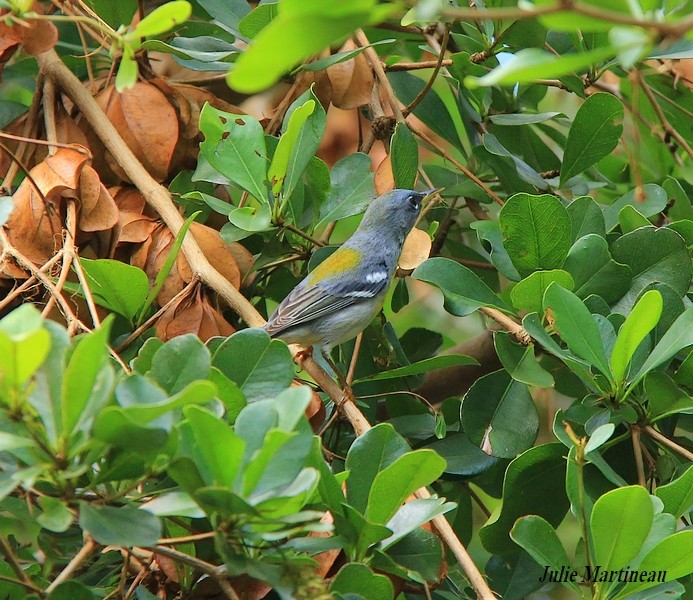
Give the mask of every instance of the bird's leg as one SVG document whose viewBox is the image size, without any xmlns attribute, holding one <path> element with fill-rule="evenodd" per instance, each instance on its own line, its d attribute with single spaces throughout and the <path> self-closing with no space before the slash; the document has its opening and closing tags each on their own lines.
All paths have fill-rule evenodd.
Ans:
<svg viewBox="0 0 693 600">
<path fill-rule="evenodd" d="M 354 395 L 348 382 L 340 370 L 331 358 L 328 352 L 326 352 L 324 348 L 321 348 L 321 354 L 322 356 L 333 371 L 340 386 L 344 394 L 337 405 L 338 411 L 344 403 L 348 401 L 354 402 Z"/>
</svg>

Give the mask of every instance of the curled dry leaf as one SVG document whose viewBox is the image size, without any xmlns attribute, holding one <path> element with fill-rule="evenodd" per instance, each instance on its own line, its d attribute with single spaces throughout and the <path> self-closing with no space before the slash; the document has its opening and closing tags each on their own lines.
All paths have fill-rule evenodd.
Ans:
<svg viewBox="0 0 693 600">
<path fill-rule="evenodd" d="M 407 272 L 411 272 L 428 258 L 430 254 L 432 243 L 430 236 L 424 231 L 414 227 L 405 240 L 403 248 L 398 264 L 399 269 Z"/>
<path fill-rule="evenodd" d="M 0 21 L 0 65 L 6 63 L 21 44 L 28 54 L 36 55 L 49 50 L 54 47 L 58 39 L 57 28 L 51 23 L 44 20 L 27 18 L 22 20 L 22 24 L 8 24 L 5 20 Z M 37 14 L 44 14 L 38 2 L 34 2 L 31 10 Z M 1 10 L 0 15 L 8 14 L 8 10 Z"/>
<path fill-rule="evenodd" d="M 80 210 L 78 224 L 80 230 L 86 232 L 102 231 L 113 228 L 118 222 L 119 214 L 114 199 L 100 180 L 98 174 L 92 167 L 87 165 L 83 168 L 80 180 Z"/>
<path fill-rule="evenodd" d="M 158 337 L 165 341 L 186 333 L 192 333 L 198 335 L 203 342 L 214 336 L 230 336 L 235 330 L 211 304 L 203 291 L 202 284 L 197 284 L 191 293 L 173 303 L 166 309 L 157 322 L 155 330 Z"/>
<path fill-rule="evenodd" d="M 332 88 L 332 104 L 337 107 L 346 110 L 357 108 L 366 105 L 370 102 L 374 83 L 373 73 L 365 57 L 362 53 L 351 59 L 332 65 L 326 69 Z M 347 51 L 357 48 L 352 40 L 347 40 L 339 51 Z"/>
<path fill-rule="evenodd" d="M 377 195 L 381 195 L 388 191 L 395 189 L 395 184 L 391 160 L 389 155 L 386 155 L 379 165 L 376 171 L 374 180 L 375 190 Z"/>
<path fill-rule="evenodd" d="M 240 287 L 241 277 L 241 273 L 232 253 L 222 239 L 218 231 L 200 223 L 193 222 L 189 231 L 194 237 L 211 265 L 221 274 L 237 289 Z M 189 267 L 181 253 L 178 258 L 185 261 L 189 273 Z"/>
<path fill-rule="evenodd" d="M 233 257 L 236 264 L 240 272 L 241 283 L 240 287 L 245 287 L 249 285 L 254 281 L 256 274 L 251 272 L 255 262 L 254 256 L 243 246 L 237 242 L 233 242 L 233 243 L 225 245 Z"/>
<path fill-rule="evenodd" d="M 30 170 L 31 177 L 25 178 L 13 196 L 15 207 L 6 225 L 11 243 L 33 262 L 40 265 L 47 261 L 62 243 L 63 211 L 63 196 L 77 197 L 81 173 L 88 159 L 87 153 L 61 147 L 54 155 L 50 156 Z M 16 276 L 14 269 L 12 275 L 4 271 L 7 275 Z"/>
</svg>

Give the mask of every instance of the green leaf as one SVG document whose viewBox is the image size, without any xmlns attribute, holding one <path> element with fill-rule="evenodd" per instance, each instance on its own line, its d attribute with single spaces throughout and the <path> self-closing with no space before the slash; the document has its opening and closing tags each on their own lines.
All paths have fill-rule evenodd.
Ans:
<svg viewBox="0 0 693 600">
<path fill-rule="evenodd" d="M 693 414 L 693 398 L 676 384 L 668 374 L 660 371 L 650 371 L 645 375 L 644 382 L 644 389 L 649 402 L 648 410 L 649 422 L 653 423 L 665 417 L 679 413 Z"/>
<path fill-rule="evenodd" d="M 517 551 L 517 547 L 508 535 L 518 518 L 530 514 L 542 517 L 554 528 L 560 524 L 569 508 L 569 504 L 565 489 L 566 458 L 564 445 L 557 443 L 550 443 L 531 448 L 512 461 L 506 471 L 503 485 L 502 506 L 480 530 L 479 534 L 484 547 L 490 552 L 500 554 L 509 554 Z"/>
<path fill-rule="evenodd" d="M 530 83 L 540 79 L 553 78 L 572 73 L 578 72 L 611 57 L 616 53 L 614 49 L 607 47 L 583 53 L 556 55 L 542 49 L 534 48 L 524 48 L 515 53 L 513 57 L 482 77 L 468 76 L 464 78 L 464 84 L 471 89 L 499 85 L 515 85 L 519 83 Z"/>
<path fill-rule="evenodd" d="M 325 69 L 335 64 L 338 64 L 354 58 L 368 48 L 380 45 L 391 44 L 397 41 L 393 38 L 382 40 L 360 47 L 350 50 L 336 53 L 324 58 L 319 59 L 302 65 L 301 69 L 305 71 L 317 71 Z"/>
<path fill-rule="evenodd" d="M 301 147 L 303 130 L 310 116 L 314 114 L 317 105 L 316 100 L 310 99 L 292 111 L 285 131 L 280 138 L 267 174 L 274 196 L 278 197 L 283 189 L 284 196 L 288 197 L 298 182 L 298 178 L 302 173 L 317 147 L 315 143 L 311 144 L 305 148 Z M 292 172 L 288 177 L 288 181 L 285 183 L 290 160 L 298 154 L 303 155 L 297 166 L 295 157 Z"/>
<path fill-rule="evenodd" d="M 82 529 L 89 532 L 96 542 L 103 545 L 107 545 L 127 547 L 140 546 L 151 546 L 156 544 L 161 536 L 162 524 L 158 517 L 144 510 L 126 506 L 118 508 L 80 502 L 79 524 Z"/>
<path fill-rule="evenodd" d="M 240 22 L 244 16 L 248 14 L 251 9 L 246 0 L 197 0 L 197 2 L 210 16 L 232 30 L 237 30 Z"/>
<path fill-rule="evenodd" d="M 267 2 L 257 6 L 240 21 L 238 25 L 238 31 L 248 38 L 253 38 L 278 15 L 278 2 Z"/>
<path fill-rule="evenodd" d="M 134 40 L 138 38 L 159 35 L 188 20 L 191 14 L 192 10 L 190 3 L 185 0 L 172 0 L 156 8 L 139 22 L 132 31 L 125 35 L 125 39 L 130 40 Z"/>
<path fill-rule="evenodd" d="M 435 481 L 443 472 L 445 468 L 445 461 L 434 451 L 426 449 L 410 451 L 397 459 L 380 471 L 375 477 L 369 494 L 365 515 L 368 520 L 377 524 L 386 524 L 394 515 L 414 491 Z"/>
<path fill-rule="evenodd" d="M 358 0 L 345 4 L 336 0 L 329 0 L 318 3 L 308 3 L 292 0 L 280 3 L 278 16 L 256 35 L 251 46 L 239 59 L 227 78 L 229 86 L 239 92 L 249 94 L 261 91 L 274 83 L 284 74 L 312 54 L 317 54 L 325 48 L 349 35 L 358 28 L 381 21 L 393 11 L 390 5 L 376 5 L 375 0 Z"/>
<path fill-rule="evenodd" d="M 624 114 L 623 104 L 614 95 L 606 93 L 597 93 L 589 96 L 578 111 L 569 132 L 562 163 L 560 185 L 563 186 L 569 179 L 581 173 L 612 152 L 618 143 L 623 130 L 622 122 Z"/>
<path fill-rule="evenodd" d="M 498 222 L 494 220 L 484 220 L 476 221 L 470 224 L 471 228 L 476 231 L 480 243 L 490 255 L 491 261 L 501 275 L 512 281 L 518 281 L 522 278 L 514 266 L 503 244 L 503 236 Z"/>
<path fill-rule="evenodd" d="M 693 506 L 693 465 L 688 467 L 682 475 L 673 481 L 667 484 L 658 486 L 654 494 L 663 501 L 665 511 L 672 514 L 677 518 L 689 512 Z"/>
<path fill-rule="evenodd" d="M 616 382 L 623 381 L 628 366 L 636 350 L 644 338 L 654 329 L 660 318 L 662 311 L 663 302 L 661 293 L 655 290 L 649 290 L 638 301 L 619 330 L 618 335 L 611 354 L 610 365 Z"/>
<path fill-rule="evenodd" d="M 342 567 L 332 581 L 330 588 L 331 594 L 339 594 L 345 598 L 362 598 L 366 600 L 392 600 L 394 596 L 394 590 L 391 581 L 387 576 L 373 573 L 370 568 L 363 564 L 357 563 L 348 563 Z"/>
<path fill-rule="evenodd" d="M 614 312 L 627 313 L 645 288 L 654 282 L 667 284 L 682 297 L 688 290 L 691 279 L 691 260 L 684 240 L 679 234 L 668 228 L 643 227 L 620 237 L 610 247 L 614 260 L 629 266 L 632 272 L 633 281 L 629 290 L 619 301 L 614 308 Z"/>
<path fill-rule="evenodd" d="M 122 93 L 124 90 L 132 88 L 137 81 L 139 71 L 137 62 L 134 58 L 131 50 L 126 48 L 121 57 L 115 80 L 115 88 L 118 93 Z"/>
<path fill-rule="evenodd" d="M 693 530 L 678 531 L 679 532 L 664 539 L 648 552 L 638 567 L 639 571 L 655 572 L 657 574 L 663 573 L 667 580 L 673 580 L 690 575 L 693 570 Z M 629 598 L 636 592 L 656 586 L 659 581 L 630 582 L 615 596 L 614 600 L 619 600 Z"/>
<path fill-rule="evenodd" d="M 445 513 L 454 509 L 456 505 L 450 502 L 446 503 L 444 498 L 416 498 L 405 503 L 387 523 L 386 526 L 393 532 L 391 536 L 380 542 L 380 547 L 386 549 L 399 541 L 413 531 L 430 521 L 437 516 Z"/>
<path fill-rule="evenodd" d="M 406 568 L 411 579 L 422 582 L 434 582 L 439 580 L 444 556 L 444 550 L 441 540 L 435 532 L 419 528 L 412 531 L 397 543 L 389 547 L 386 555 L 399 565 Z"/>
<path fill-rule="evenodd" d="M 499 370 L 484 376 L 475 381 L 463 399 L 461 413 L 463 427 L 470 440 L 479 446 L 489 455 L 500 458 L 511 458 L 531 447 L 536 438 L 539 422 L 538 415 L 527 386 L 523 383 L 513 380 L 505 370 Z"/>
<path fill-rule="evenodd" d="M 244 441 L 221 419 L 205 409 L 193 405 L 185 408 L 184 413 L 187 419 L 181 426 L 182 441 L 181 445 L 183 454 L 189 456 L 195 463 L 200 474 L 207 485 L 224 487 L 230 489 L 240 468 L 245 446 Z"/>
<path fill-rule="evenodd" d="M 679 316 L 652 351 L 634 378 L 634 381 L 638 381 L 644 374 L 662 364 L 671 358 L 679 351 L 693 344 L 693 307 L 689 307 L 686 311 Z"/>
<path fill-rule="evenodd" d="M 87 278 L 90 290 L 96 303 L 129 319 L 133 319 L 142 306 L 149 291 L 149 283 L 147 275 L 141 269 L 117 260 L 103 259 L 94 260 L 81 258 L 79 260 Z"/>
<path fill-rule="evenodd" d="M 611 380 L 612 377 L 597 324 L 581 300 L 571 292 L 556 284 L 551 284 L 545 293 L 544 304 L 547 311 L 551 311 L 555 329 L 573 353 L 598 369 Z"/>
<path fill-rule="evenodd" d="M 601 236 L 597 234 L 587 234 L 576 241 L 571 248 L 564 264 L 564 269 L 570 273 L 574 282 L 573 292 L 583 300 L 593 294 L 601 297 L 607 302 L 614 302 L 621 298 L 627 291 L 632 281 L 632 274 L 629 267 L 613 260 L 609 251 L 607 241 Z"/>
<path fill-rule="evenodd" d="M 206 139 L 200 144 L 200 153 L 212 167 L 246 191 L 262 203 L 267 203 L 269 191 L 266 172 L 268 167 L 267 154 L 263 130 L 258 121 L 250 116 L 230 114 L 216 109 L 206 103 L 200 114 L 200 130 Z"/>
<path fill-rule="evenodd" d="M 445 438 L 436 440 L 425 446 L 436 451 L 446 462 L 445 473 L 470 477 L 486 472 L 497 463 L 498 459 L 488 455 L 476 445 L 471 442 L 466 435 L 449 433 Z"/>
<path fill-rule="evenodd" d="M 357 379 L 353 383 L 361 383 L 367 381 L 376 381 L 389 379 L 393 379 L 426 373 L 431 371 L 455 366 L 478 365 L 477 361 L 471 357 L 463 355 L 455 354 L 453 355 L 441 355 L 422 360 L 402 367 L 380 372 Z"/>
<path fill-rule="evenodd" d="M 151 365 L 146 374 L 153 379 L 165 390 L 170 394 L 176 394 L 194 381 L 208 378 L 211 364 L 211 359 L 209 351 L 194 334 L 185 334 L 171 339 L 155 351 L 151 359 Z"/>
<path fill-rule="evenodd" d="M 512 196 L 500 210 L 499 221 L 504 240 L 505 247 L 515 267 L 523 277 L 536 270 L 561 268 L 570 248 L 572 233 L 572 226 L 568 212 L 557 197 L 549 195 L 534 196 L 523 192 Z"/>
<path fill-rule="evenodd" d="M 37 521 L 43 528 L 53 532 L 61 533 L 67 530 L 73 522 L 73 515 L 66 504 L 61 500 L 47 496 L 42 496 L 37 500 L 42 511 L 40 515 L 37 517 Z"/>
<path fill-rule="evenodd" d="M 584 454 L 587 455 L 596 450 L 607 441 L 612 435 L 615 429 L 615 425 L 612 423 L 607 423 L 600 426 L 591 434 L 587 443 L 584 449 Z"/>
<path fill-rule="evenodd" d="M 396 188 L 405 189 L 413 189 L 416 180 L 418 168 L 418 146 L 413 135 L 405 123 L 398 123 L 390 142 L 390 156 L 394 180 Z"/>
<path fill-rule="evenodd" d="M 510 533 L 512 539 L 532 556 L 538 564 L 550 567 L 554 572 L 569 568 L 570 562 L 561 542 L 558 537 L 554 528 L 545 520 L 538 516 L 531 515 L 520 518 L 516 521 Z M 578 586 L 574 583 L 568 581 L 563 584 L 583 598 L 583 594 Z"/>
<path fill-rule="evenodd" d="M 513 305 L 519 310 L 524 310 L 530 312 L 543 312 L 543 299 L 546 290 L 551 283 L 555 282 L 565 288 L 571 290 L 575 287 L 573 279 L 569 273 L 561 269 L 544 271 L 535 271 L 515 285 L 511 290 L 510 295 Z"/>
<path fill-rule="evenodd" d="M 596 234 L 604 238 L 606 234 L 604 215 L 598 204 L 590 196 L 582 196 L 574 200 L 566 207 L 572 223 L 573 242 L 589 234 Z"/>
<path fill-rule="evenodd" d="M 514 164 L 518 176 L 524 181 L 541 190 L 548 190 L 549 184 L 541 177 L 538 172 L 521 159 L 515 154 L 502 145 L 496 136 L 487 132 L 483 137 L 483 144 L 485 149 L 490 153 L 494 155 L 509 158 Z"/>
<path fill-rule="evenodd" d="M 237 332 L 225 340 L 215 351 L 211 363 L 230 379 L 236 383 L 250 402 L 275 396 L 290 385 L 294 375 L 294 365 L 288 348 L 285 343 L 278 340 L 272 340 L 267 333 L 259 329 L 248 329 Z"/>
<path fill-rule="evenodd" d="M 47 329 L 43 327 L 43 320 L 39 311 L 31 304 L 27 303 L 15 309 L 0 321 L 0 355 L 2 359 L 0 363 L 0 386 L 8 386 L 18 390 L 37 370 L 43 363 L 48 355 L 51 347 L 51 336 Z"/>
<path fill-rule="evenodd" d="M 435 257 L 427 260 L 414 270 L 412 278 L 427 282 L 437 287 L 443 292 L 445 310 L 456 316 L 465 316 L 484 306 L 491 306 L 507 313 L 513 312 L 472 270 L 450 259 L 442 257 Z"/>
<path fill-rule="evenodd" d="M 63 436 L 70 436 L 87 414 L 89 404 L 100 392 L 98 383 L 103 377 L 102 372 L 107 368 L 105 364 L 108 353 L 107 343 L 112 319 L 106 319 L 99 328 L 83 336 L 79 341 L 64 372 L 61 401 L 62 427 Z"/>
<path fill-rule="evenodd" d="M 631 559 L 637 555 L 648 534 L 653 520 L 653 509 L 649 494 L 642 486 L 627 486 L 610 491 L 600 497 L 593 506 L 590 521 L 590 527 L 595 556 L 595 563 L 601 566 L 603 570 L 620 569 L 627 565 Z"/>
<path fill-rule="evenodd" d="M 554 380 L 550 373 L 544 370 L 540 365 L 535 356 L 535 349 L 534 344 L 523 346 L 512 341 L 511 337 L 508 333 L 497 330 L 494 334 L 494 343 L 498 357 L 506 371 L 514 380 L 530 385 L 541 387 L 554 387 Z"/>
<path fill-rule="evenodd" d="M 320 208 L 319 221 L 315 229 L 323 227 L 332 221 L 336 221 L 350 216 L 362 213 L 375 197 L 374 178 L 371 168 L 371 160 L 365 153 L 355 153 L 345 157 L 336 163 L 330 172 L 331 188 L 325 201 Z"/>
<path fill-rule="evenodd" d="M 116 30 L 122 25 L 126 25 L 130 23 L 137 9 L 137 0 L 121 0 L 117 3 L 110 0 L 86 0 L 86 4 L 90 6 L 106 23 Z"/>
<path fill-rule="evenodd" d="M 652 217 L 665 210 L 668 200 L 668 195 L 666 191 L 658 185 L 652 184 L 644 184 L 640 190 L 633 189 L 611 204 L 605 207 L 603 212 L 606 230 L 610 231 L 619 225 L 619 220 L 621 213 L 627 206 L 635 209 L 645 217 Z M 642 223 L 648 227 L 651 223 Z"/>
<path fill-rule="evenodd" d="M 391 424 L 378 424 L 357 438 L 351 446 L 347 455 L 345 466 L 350 475 L 346 485 L 347 489 L 347 501 L 358 511 L 365 512 L 371 487 L 377 474 L 396 460 L 410 450 L 409 445 L 394 429 Z"/>
</svg>

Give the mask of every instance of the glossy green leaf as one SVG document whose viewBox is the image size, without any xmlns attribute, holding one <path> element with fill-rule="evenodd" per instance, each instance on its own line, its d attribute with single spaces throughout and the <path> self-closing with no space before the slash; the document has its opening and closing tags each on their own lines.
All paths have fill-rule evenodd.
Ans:
<svg viewBox="0 0 693 600">
<path fill-rule="evenodd" d="M 401 367 L 369 375 L 354 381 L 353 384 L 369 381 L 377 381 L 389 379 L 393 379 L 426 373 L 436 370 L 456 366 L 477 365 L 478 361 L 468 356 L 456 354 L 452 355 L 442 355 L 429 358 Z"/>
<path fill-rule="evenodd" d="M 74 518 L 72 513 L 65 502 L 59 499 L 46 496 L 42 496 L 37 500 L 42 511 L 37 517 L 37 521 L 43 528 L 53 532 L 61 533 L 67 530 L 71 525 Z"/>
<path fill-rule="evenodd" d="M 262 203 L 267 202 L 269 197 L 269 189 L 266 175 L 268 166 L 264 134 L 261 126 L 257 120 L 247 115 L 237 115 L 224 112 L 206 104 L 200 114 L 200 130 L 206 139 L 200 144 L 200 153 L 212 167 L 246 191 Z"/>
<path fill-rule="evenodd" d="M 633 282 L 629 290 L 614 307 L 616 312 L 627 313 L 645 288 L 655 282 L 667 284 L 682 296 L 687 292 L 691 279 L 691 262 L 685 242 L 679 234 L 667 228 L 643 227 L 620 237 L 610 246 L 614 260 L 627 265 L 632 271 Z"/>
<path fill-rule="evenodd" d="M 198 4 L 213 18 L 232 29 L 237 29 L 242 18 L 250 12 L 251 8 L 245 0 L 197 0 Z"/>
<path fill-rule="evenodd" d="M 543 312 L 543 299 L 546 290 L 551 283 L 555 282 L 565 288 L 571 290 L 575 287 L 573 279 L 569 273 L 561 269 L 554 270 L 547 270 L 535 271 L 515 285 L 511 290 L 510 296 L 513 304 L 518 310 L 524 310 L 530 312 Z"/>
<path fill-rule="evenodd" d="M 205 409 L 195 406 L 188 406 L 184 411 L 187 421 L 181 425 L 182 443 L 183 454 L 190 456 L 195 463 L 200 474 L 207 485 L 224 487 L 230 489 L 240 468 L 245 445 L 243 440 L 237 436 L 225 422 Z"/>
<path fill-rule="evenodd" d="M 230 71 L 227 80 L 230 86 L 237 91 L 246 94 L 258 92 L 272 85 L 284 74 L 312 54 L 317 54 L 325 48 L 349 35 L 357 29 L 373 22 L 379 22 L 393 10 L 389 5 L 376 6 L 375 0 L 359 0 L 346 4 L 333 0 L 317 3 L 307 3 L 291 0 L 280 3 L 278 15 L 254 38 L 252 46 L 239 58 L 234 69 Z"/>
<path fill-rule="evenodd" d="M 151 359 L 151 365 L 146 374 L 152 378 L 165 390 L 171 394 L 176 394 L 191 383 L 200 379 L 206 379 L 209 375 L 211 360 L 209 351 L 194 334 L 185 334 L 171 339 L 155 351 Z"/>
<path fill-rule="evenodd" d="M 279 340 L 271 340 L 267 333 L 258 329 L 249 329 L 240 331 L 226 339 L 213 354 L 212 364 L 230 379 L 236 383 L 249 401 L 273 397 L 290 385 L 294 375 L 294 365 L 287 345 Z"/>
<path fill-rule="evenodd" d="M 655 290 L 650 290 L 639 299 L 619 330 L 617 338 L 611 354 L 610 365 L 616 382 L 621 382 L 625 377 L 627 368 L 636 350 L 642 341 L 655 327 L 661 317 L 663 301 L 661 293 Z"/>
<path fill-rule="evenodd" d="M 603 93 L 597 93 L 589 96 L 578 111 L 570 129 L 563 159 L 560 182 L 563 186 L 569 179 L 581 173 L 612 152 L 616 146 L 623 130 L 622 122 L 624 114 L 623 104 L 613 94 Z"/>
<path fill-rule="evenodd" d="M 606 230 L 611 232 L 619 223 L 619 219 L 621 212 L 627 207 L 633 208 L 646 217 L 652 217 L 665 210 L 668 200 L 668 195 L 664 189 L 658 185 L 652 184 L 644 184 L 640 190 L 633 189 L 611 204 L 605 207 L 603 212 Z M 642 224 L 647 226 L 652 224 L 648 222 Z"/>
<path fill-rule="evenodd" d="M 488 455 L 476 445 L 471 442 L 465 434 L 456 434 L 448 432 L 447 436 L 423 446 L 435 450 L 446 462 L 445 472 L 452 475 L 473 476 L 486 472 L 497 463 L 498 459 Z"/>
<path fill-rule="evenodd" d="M 585 446 L 584 451 L 585 455 L 586 455 L 596 450 L 607 441 L 612 435 L 615 429 L 615 425 L 612 423 L 607 423 L 600 426 L 591 434 L 587 443 Z"/>
<path fill-rule="evenodd" d="M 332 581 L 330 588 L 330 592 L 346 598 L 361 598 L 365 600 L 391 600 L 394 596 L 394 590 L 391 581 L 387 576 L 373 573 L 368 566 L 358 563 L 348 563 L 342 567 Z"/>
<path fill-rule="evenodd" d="M 398 123 L 390 142 L 390 156 L 395 187 L 401 189 L 413 189 L 416 180 L 419 160 L 418 157 L 418 146 L 413 135 L 406 124 Z"/>
<path fill-rule="evenodd" d="M 530 514 L 542 517 L 555 529 L 563 519 L 569 507 L 569 503 L 565 491 L 566 454 L 564 446 L 559 443 L 550 443 L 531 448 L 512 461 L 506 470 L 503 486 L 503 499 L 500 511 L 494 514 L 479 532 L 482 543 L 489 552 L 500 554 L 516 553 L 517 547 L 509 535 L 517 519 Z"/>
<path fill-rule="evenodd" d="M 2 359 L 0 363 L 0 386 L 6 386 L 18 389 L 30 378 L 43 363 L 49 353 L 51 345 L 51 337 L 47 329 L 43 328 L 43 322 L 40 312 L 31 304 L 27 303 L 15 309 L 0 321 L 0 355 Z"/>
<path fill-rule="evenodd" d="M 331 187 L 327 197 L 320 209 L 319 221 L 315 228 L 323 227 L 332 221 L 336 221 L 363 212 L 375 197 L 374 178 L 371 168 L 371 162 L 369 157 L 362 153 L 356 153 L 347 156 L 335 164 L 331 171 Z"/>
<path fill-rule="evenodd" d="M 678 518 L 687 513 L 693 508 L 693 465 L 687 468 L 684 473 L 673 481 L 667 484 L 658 486 L 654 494 L 664 502 L 664 510 Z"/>
<path fill-rule="evenodd" d="M 468 87 L 473 89 L 480 86 L 513 85 L 520 83 L 530 83 L 539 79 L 554 78 L 571 73 L 578 72 L 613 56 L 616 52 L 608 47 L 587 52 L 558 56 L 545 50 L 536 48 L 527 48 L 517 51 L 512 58 L 482 77 L 466 76 L 463 83 Z"/>
<path fill-rule="evenodd" d="M 510 533 L 512 539 L 532 556 L 537 563 L 548 567 L 557 572 L 563 569 L 569 569 L 571 564 L 554 528 L 540 516 L 528 515 L 517 520 Z M 579 587 L 574 583 L 567 581 L 565 585 L 582 597 L 583 595 Z"/>
<path fill-rule="evenodd" d="M 79 423 L 83 422 L 89 410 L 89 404 L 103 393 L 102 387 L 106 370 L 105 362 L 108 354 L 108 348 L 107 343 L 111 325 L 113 319 L 106 319 L 100 327 L 85 335 L 80 339 L 65 370 L 62 388 L 61 413 L 62 419 L 62 433 L 67 436 L 73 433 Z M 91 407 L 92 411 L 97 407 Z"/>
<path fill-rule="evenodd" d="M 162 528 L 161 521 L 155 516 L 147 511 L 128 506 L 118 508 L 109 506 L 103 506 L 82 502 L 80 506 L 79 517 L 80 528 L 89 532 L 98 544 L 127 547 L 155 545 L 161 536 Z"/>
<path fill-rule="evenodd" d="M 444 548 L 441 540 L 436 533 L 423 528 L 419 528 L 412 531 L 398 542 L 388 548 L 387 554 L 394 562 L 408 570 L 408 576 L 416 581 L 432 582 L 439 580 L 444 556 Z"/>
<path fill-rule="evenodd" d="M 252 39 L 278 15 L 278 2 L 267 2 L 257 6 L 249 13 L 242 18 L 238 25 L 238 29 L 241 34 Z"/>
<path fill-rule="evenodd" d="M 159 6 L 140 20 L 133 30 L 125 35 L 126 39 L 130 40 L 142 37 L 159 35 L 188 20 L 191 14 L 192 10 L 190 3 L 185 0 L 172 0 Z"/>
<path fill-rule="evenodd" d="M 435 481 L 443 472 L 445 468 L 445 462 L 434 450 L 422 449 L 408 452 L 396 459 L 376 474 L 369 494 L 365 514 L 366 518 L 375 523 L 386 524 L 394 515 L 414 491 Z"/>
<path fill-rule="evenodd" d="M 484 306 L 490 306 L 509 313 L 513 312 L 475 273 L 466 267 L 450 259 L 438 257 L 429 259 L 416 268 L 412 274 L 412 278 L 427 282 L 437 287 L 443 292 L 445 310 L 457 316 L 465 316 Z"/>
<path fill-rule="evenodd" d="M 581 196 L 568 204 L 567 209 L 569 215 L 571 219 L 573 238 L 574 242 L 587 235 L 596 234 L 605 238 L 606 232 L 604 214 L 602 210 L 592 197 L 586 196 Z"/>
<path fill-rule="evenodd" d="M 365 512 L 371 487 L 377 473 L 390 465 L 396 460 L 410 450 L 409 445 L 395 430 L 390 424 L 378 424 L 357 438 L 351 446 L 347 455 L 345 466 L 350 473 L 347 483 L 347 499 L 349 504 L 361 512 Z"/>
<path fill-rule="evenodd" d="M 147 275 L 140 269 L 120 261 L 107 259 L 92 260 L 80 258 L 80 263 L 86 275 L 89 287 L 95 302 L 130 319 L 134 318 L 143 305 L 149 291 L 149 283 Z"/>
<path fill-rule="evenodd" d="M 475 381 L 463 399 L 461 414 L 463 427 L 470 440 L 492 456 L 500 458 L 513 458 L 530 447 L 534 443 L 538 430 L 539 421 L 537 412 L 526 384 L 514 380 L 504 369 L 486 375 Z"/>
<path fill-rule="evenodd" d="M 610 379 L 612 377 L 597 324 L 581 300 L 571 292 L 556 284 L 551 284 L 545 293 L 544 304 L 547 311 L 551 311 L 554 328 L 573 353 L 595 367 Z"/>
<path fill-rule="evenodd" d="M 561 268 L 570 248 L 572 233 L 572 225 L 566 209 L 557 197 L 549 195 L 534 196 L 529 194 L 521 193 L 512 196 L 501 209 L 499 221 L 504 240 L 505 247 L 514 265 L 523 277 L 536 270 Z"/>
<path fill-rule="evenodd" d="M 693 399 L 687 392 L 677 385 L 667 373 L 659 371 L 648 371 L 644 379 L 644 389 L 648 399 L 648 409 L 649 421 L 653 423 L 665 417 L 679 413 L 693 414 Z"/>
<path fill-rule="evenodd" d="M 576 241 L 571 248 L 565 261 L 564 268 L 572 276 L 574 283 L 573 291 L 579 298 L 584 299 L 593 294 L 601 297 L 607 302 L 614 302 L 619 299 L 627 292 L 632 281 L 632 273 L 629 267 L 613 260 L 609 251 L 608 244 L 604 237 L 597 234 L 587 234 Z"/>
<path fill-rule="evenodd" d="M 514 342 L 509 334 L 498 330 L 494 335 L 494 343 L 498 357 L 507 373 L 515 380 L 530 385 L 541 387 L 554 387 L 554 378 L 541 367 L 535 356 L 535 349 L 534 344 L 523 346 Z"/>
<path fill-rule="evenodd" d="M 648 552 L 638 567 L 639 571 L 655 572 L 657 574 L 663 572 L 669 581 L 690 575 L 693 570 L 693 530 L 680 531 L 664 539 Z M 660 582 L 656 581 L 633 582 L 628 584 L 615 596 L 615 600 L 624 600 L 631 597 L 636 592 L 653 587 Z"/>
<path fill-rule="evenodd" d="M 590 527 L 595 554 L 595 563 L 601 566 L 603 570 L 622 569 L 638 553 L 648 534 L 653 518 L 653 510 L 649 494 L 642 486 L 628 486 L 613 490 L 603 495 L 595 502 L 590 519 Z"/>
<path fill-rule="evenodd" d="M 393 532 L 391 536 L 380 542 L 380 547 L 386 549 L 399 541 L 413 531 L 430 521 L 437 516 L 441 515 L 454 509 L 456 505 L 450 502 L 446 503 L 444 498 L 416 498 L 405 503 L 387 523 L 386 526 Z"/>
</svg>

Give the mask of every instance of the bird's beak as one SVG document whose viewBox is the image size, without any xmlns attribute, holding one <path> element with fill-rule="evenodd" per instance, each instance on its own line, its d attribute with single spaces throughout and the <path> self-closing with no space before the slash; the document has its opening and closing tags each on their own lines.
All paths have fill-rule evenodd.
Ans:
<svg viewBox="0 0 693 600">
<path fill-rule="evenodd" d="M 424 203 L 429 200 L 435 194 L 440 192 L 446 188 L 442 187 L 438 187 L 440 188 L 431 189 L 424 192 L 423 193 L 425 194 L 422 200 L 423 204 Z"/>
</svg>

